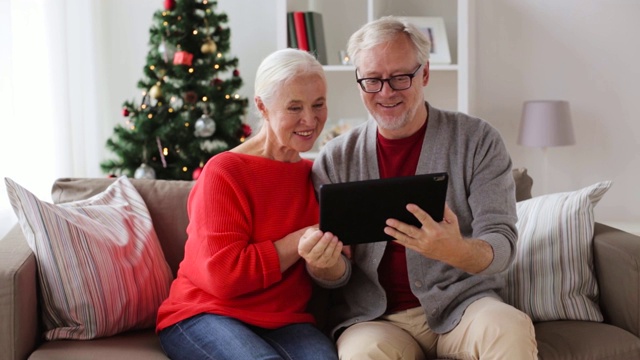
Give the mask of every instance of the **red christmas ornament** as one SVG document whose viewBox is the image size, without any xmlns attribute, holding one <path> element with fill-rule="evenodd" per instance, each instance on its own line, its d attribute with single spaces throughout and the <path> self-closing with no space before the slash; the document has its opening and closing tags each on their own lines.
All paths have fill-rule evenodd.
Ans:
<svg viewBox="0 0 640 360">
<path fill-rule="evenodd" d="M 210 84 L 213 86 L 215 86 L 219 85 L 223 83 L 223 82 L 224 81 L 219 78 L 214 78 L 216 79 L 211 80 Z"/>
<path fill-rule="evenodd" d="M 125 117 L 129 116 L 129 110 L 127 108 L 123 108 L 122 113 L 123 116 Z"/>
<path fill-rule="evenodd" d="M 179 51 L 174 54 L 173 64 L 176 65 L 181 65 L 192 66 L 193 54 L 190 53 L 186 51 Z"/>
<path fill-rule="evenodd" d="M 235 77 L 239 76 L 240 73 L 239 72 L 236 68 L 233 72 L 233 76 L 237 76 Z"/>
<path fill-rule="evenodd" d="M 194 91 L 187 91 L 184 95 L 184 101 L 191 104 L 196 103 L 198 99 L 198 96 L 196 92 Z"/>
<path fill-rule="evenodd" d="M 197 180 L 201 174 L 203 169 L 202 167 L 199 167 L 193 170 L 192 176 L 193 180 Z"/>
<path fill-rule="evenodd" d="M 166 10 L 173 10 L 175 8 L 176 2 L 175 0 L 165 0 L 164 2 L 164 6 Z"/>
<path fill-rule="evenodd" d="M 238 139 L 239 137 L 240 142 L 243 142 L 252 134 L 252 130 L 250 126 L 246 124 L 242 124 L 240 128 L 238 129 L 237 133 Z"/>
<path fill-rule="evenodd" d="M 244 137 L 249 137 L 252 133 L 252 129 L 249 125 L 245 124 L 242 124 L 241 126 L 241 130 Z"/>
</svg>

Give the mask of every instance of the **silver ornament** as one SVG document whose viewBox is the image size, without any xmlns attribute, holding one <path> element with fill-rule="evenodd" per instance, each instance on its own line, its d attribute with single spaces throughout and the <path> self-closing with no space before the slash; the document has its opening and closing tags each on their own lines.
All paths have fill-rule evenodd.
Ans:
<svg viewBox="0 0 640 360">
<path fill-rule="evenodd" d="M 157 177 L 153 168 L 144 163 L 140 165 L 140 167 L 135 170 L 134 177 L 136 179 L 154 179 Z"/>
<path fill-rule="evenodd" d="M 158 47 L 158 51 L 163 57 L 164 61 L 168 63 L 170 61 L 172 61 L 176 50 L 176 47 L 172 45 L 167 43 L 163 40 L 161 44 Z"/>
<path fill-rule="evenodd" d="M 204 113 L 195 123 L 195 128 L 194 135 L 200 137 L 208 137 L 214 134 L 216 130 L 216 125 L 213 119 Z"/>
</svg>

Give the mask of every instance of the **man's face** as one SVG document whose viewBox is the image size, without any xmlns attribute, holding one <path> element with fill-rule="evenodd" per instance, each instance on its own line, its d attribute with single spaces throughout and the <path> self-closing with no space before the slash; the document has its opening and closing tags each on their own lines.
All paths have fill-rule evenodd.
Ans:
<svg viewBox="0 0 640 360">
<path fill-rule="evenodd" d="M 429 72 L 427 64 L 419 69 L 412 81 L 411 87 L 405 90 L 393 90 L 386 81 L 381 91 L 377 93 L 367 93 L 360 89 L 361 98 L 364 104 L 377 123 L 381 134 L 388 138 L 399 138 L 407 136 L 413 133 L 416 124 L 422 124 L 423 119 L 417 119 L 416 114 L 419 107 L 424 107 L 424 100 L 423 87 L 427 85 Z M 358 78 L 381 78 L 386 79 L 396 75 L 413 73 L 418 65 L 410 40 L 405 36 L 399 36 L 393 40 L 363 51 L 358 55 L 358 69 L 357 74 Z"/>
</svg>

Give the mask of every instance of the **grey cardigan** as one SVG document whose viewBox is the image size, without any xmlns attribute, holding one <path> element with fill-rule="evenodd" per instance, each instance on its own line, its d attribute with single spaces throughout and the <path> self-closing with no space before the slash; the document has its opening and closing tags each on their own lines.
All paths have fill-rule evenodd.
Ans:
<svg viewBox="0 0 640 360">
<path fill-rule="evenodd" d="M 419 300 L 426 314 L 429 327 L 437 333 L 447 333 L 457 325 L 466 307 L 479 298 L 489 296 L 499 298 L 496 291 L 503 286 L 504 278 L 500 273 L 505 270 L 514 258 L 517 235 L 515 224 L 517 220 L 514 182 L 511 171 L 512 162 L 499 133 L 487 122 L 461 113 L 444 111 L 435 108 L 428 104 L 428 124 L 416 173 L 449 172 L 447 203 L 458 218 L 462 235 L 468 238 L 482 239 L 492 246 L 494 254 L 493 262 L 480 274 L 470 274 L 441 262 L 424 257 L 412 250 L 407 249 L 406 254 L 411 290 Z M 343 302 L 332 309 L 333 335 L 338 330 L 360 322 L 377 318 L 386 312 L 386 294 L 378 280 L 377 268 L 386 248 L 386 241 L 353 246 L 353 265 L 338 283 L 317 282 L 324 287 L 341 287 Z M 317 191 L 322 184 L 380 178 L 376 152 L 377 126 L 371 118 L 365 123 L 338 137 L 326 144 L 313 165 L 313 181 Z"/>
</svg>

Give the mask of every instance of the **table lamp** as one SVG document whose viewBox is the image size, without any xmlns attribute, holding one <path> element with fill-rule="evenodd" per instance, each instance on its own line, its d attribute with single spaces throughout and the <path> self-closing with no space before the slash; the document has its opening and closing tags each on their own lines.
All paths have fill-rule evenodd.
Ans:
<svg viewBox="0 0 640 360">
<path fill-rule="evenodd" d="M 571 118 L 569 102 L 561 100 L 538 100 L 524 102 L 518 140 L 519 145 L 542 148 L 544 161 L 543 166 L 544 193 L 547 193 L 547 177 L 548 159 L 547 148 L 550 147 L 571 145 L 575 144 L 575 140 Z"/>
</svg>

